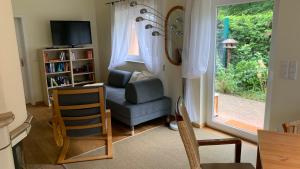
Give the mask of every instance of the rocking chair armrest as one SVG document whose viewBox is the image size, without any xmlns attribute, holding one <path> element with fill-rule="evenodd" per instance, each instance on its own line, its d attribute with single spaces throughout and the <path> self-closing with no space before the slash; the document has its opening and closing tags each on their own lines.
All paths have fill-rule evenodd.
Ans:
<svg viewBox="0 0 300 169">
<path fill-rule="evenodd" d="M 201 140 L 196 140 L 198 141 L 198 145 L 201 146 L 216 145 L 231 144 L 241 144 L 241 140 L 237 138 L 229 138 L 225 139 L 217 139 Z"/>
<path fill-rule="evenodd" d="M 197 140 L 198 144 L 198 146 L 202 146 L 217 145 L 234 144 L 235 144 L 235 161 L 236 163 L 240 163 L 241 155 L 241 151 L 242 141 L 240 139 L 236 138 L 230 138 L 226 139 L 218 139 L 202 140 Z"/>
</svg>

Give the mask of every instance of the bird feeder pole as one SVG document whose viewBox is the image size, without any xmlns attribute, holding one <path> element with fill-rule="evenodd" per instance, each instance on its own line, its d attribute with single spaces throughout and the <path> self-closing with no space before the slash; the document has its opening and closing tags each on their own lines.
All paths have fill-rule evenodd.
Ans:
<svg viewBox="0 0 300 169">
<path fill-rule="evenodd" d="M 237 46 L 238 42 L 236 40 L 232 39 L 227 39 L 222 42 L 224 45 L 225 50 L 226 48 L 227 54 L 227 61 L 225 67 L 227 68 L 230 63 L 231 57 L 231 50 L 235 48 L 237 48 Z"/>
</svg>

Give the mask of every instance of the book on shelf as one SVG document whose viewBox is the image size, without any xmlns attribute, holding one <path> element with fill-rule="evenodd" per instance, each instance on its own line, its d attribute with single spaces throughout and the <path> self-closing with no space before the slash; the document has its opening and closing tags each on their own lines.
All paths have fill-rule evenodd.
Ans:
<svg viewBox="0 0 300 169">
<path fill-rule="evenodd" d="M 65 52 L 61 52 L 59 57 L 61 61 L 67 60 L 66 59 L 65 55 L 66 56 Z"/>
<path fill-rule="evenodd" d="M 68 77 L 64 76 L 58 76 L 56 77 L 52 77 L 47 79 L 48 85 L 49 88 L 62 86 L 66 86 L 70 85 L 70 81 Z"/>
<path fill-rule="evenodd" d="M 70 71 L 70 68 L 69 63 L 48 63 L 50 64 L 46 65 L 46 69 L 47 73 L 52 73 L 63 72 Z"/>
<path fill-rule="evenodd" d="M 87 50 L 86 53 L 86 58 L 89 59 L 93 59 L 93 51 L 91 50 Z"/>
<path fill-rule="evenodd" d="M 56 72 L 55 69 L 55 64 L 54 63 L 50 63 L 46 66 L 47 68 L 47 73 L 52 73 Z"/>
<path fill-rule="evenodd" d="M 71 60 L 73 61 L 76 60 L 76 56 L 74 52 L 71 52 L 70 59 Z"/>
<path fill-rule="evenodd" d="M 93 74 L 89 74 L 89 75 L 88 79 L 91 81 L 92 81 L 96 80 L 94 79 L 94 75 Z"/>
<path fill-rule="evenodd" d="M 51 77 L 51 87 L 55 87 L 59 85 L 58 84 L 53 77 L 52 79 Z"/>
<path fill-rule="evenodd" d="M 65 71 L 70 71 L 70 68 L 69 63 L 65 63 L 64 66 Z"/>
<path fill-rule="evenodd" d="M 94 67 L 93 63 L 88 63 L 87 67 L 87 71 L 90 72 L 94 72 Z"/>
</svg>

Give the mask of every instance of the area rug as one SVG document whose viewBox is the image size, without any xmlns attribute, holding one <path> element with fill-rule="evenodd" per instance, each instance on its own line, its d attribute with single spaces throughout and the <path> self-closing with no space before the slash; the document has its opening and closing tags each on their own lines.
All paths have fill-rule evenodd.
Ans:
<svg viewBox="0 0 300 169">
<path fill-rule="evenodd" d="M 173 131 L 164 126 L 159 127 L 121 141 L 114 143 L 113 148 L 113 159 L 74 163 L 63 165 L 67 169 L 182 169 L 189 168 L 188 160 L 178 131 Z M 217 146 L 208 146 L 199 148 L 202 163 L 221 162 L 234 162 L 234 145 L 219 145 Z M 254 166 L 256 162 L 256 146 L 249 143 L 243 142 L 242 153 L 242 162 L 251 162 Z M 205 127 L 204 129 L 195 129 L 198 139 L 204 139 L 227 138 L 228 136 Z M 81 155 L 79 157 L 85 156 L 94 155 L 102 152 L 104 148 L 100 148 Z"/>
</svg>

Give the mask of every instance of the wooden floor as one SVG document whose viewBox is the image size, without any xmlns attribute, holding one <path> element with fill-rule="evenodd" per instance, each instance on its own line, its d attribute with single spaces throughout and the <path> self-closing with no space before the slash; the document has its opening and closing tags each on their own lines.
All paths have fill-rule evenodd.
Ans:
<svg viewBox="0 0 300 169">
<path fill-rule="evenodd" d="M 36 106 L 27 106 L 27 111 L 35 117 L 32 121 L 32 128 L 27 138 L 24 139 L 23 143 L 25 160 L 27 164 L 55 164 L 60 150 L 56 145 L 53 139 L 52 129 L 49 125 L 48 122 L 51 117 L 51 108 L 41 105 Z M 92 150 L 100 146 L 104 146 L 104 143 L 100 141 L 76 141 L 71 144 L 70 156 L 78 155 L 89 150 Z M 130 128 L 127 126 L 119 122 L 113 120 L 112 123 L 113 138 L 113 142 L 129 137 L 130 137 Z M 136 134 L 161 125 L 165 125 L 165 118 L 161 118 L 136 126 L 135 131 Z"/>
</svg>

